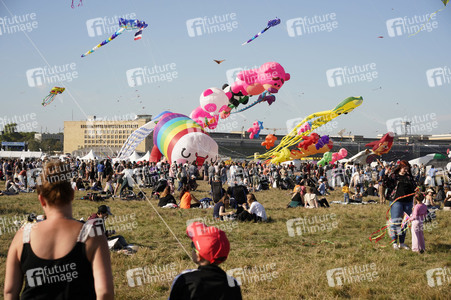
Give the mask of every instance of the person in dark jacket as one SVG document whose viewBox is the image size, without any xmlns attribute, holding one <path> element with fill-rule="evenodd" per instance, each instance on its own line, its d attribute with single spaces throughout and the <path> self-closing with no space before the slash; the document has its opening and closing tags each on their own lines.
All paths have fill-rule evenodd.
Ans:
<svg viewBox="0 0 451 300">
<path fill-rule="evenodd" d="M 408 246 L 404 244 L 406 232 L 400 229 L 404 213 L 411 215 L 413 206 L 413 196 L 417 185 L 411 172 L 411 167 L 408 161 L 402 160 L 393 171 L 393 172 L 384 178 L 384 184 L 386 188 L 386 197 L 390 202 L 390 213 L 391 217 L 390 222 L 390 236 L 394 242 L 393 245 L 393 249 L 410 249 Z"/>
</svg>

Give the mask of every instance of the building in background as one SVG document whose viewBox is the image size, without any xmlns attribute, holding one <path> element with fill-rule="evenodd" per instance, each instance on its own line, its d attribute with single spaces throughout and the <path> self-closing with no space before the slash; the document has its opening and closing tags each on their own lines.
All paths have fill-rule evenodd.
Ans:
<svg viewBox="0 0 451 300">
<path fill-rule="evenodd" d="M 152 115 L 139 115 L 133 120 L 104 120 L 98 119 L 94 116 L 89 118 L 85 121 L 64 121 L 64 153 L 70 153 L 74 155 L 82 155 L 88 153 L 91 149 L 98 154 L 111 157 L 116 156 L 131 133 L 151 120 Z M 153 147 L 152 134 L 147 137 L 137 147 L 135 151 L 145 153 Z"/>
<path fill-rule="evenodd" d="M 56 140 L 62 143 L 63 143 L 64 139 L 64 135 L 61 133 L 36 133 L 34 136 L 35 140 L 36 140 L 40 142 L 47 140 Z"/>
</svg>

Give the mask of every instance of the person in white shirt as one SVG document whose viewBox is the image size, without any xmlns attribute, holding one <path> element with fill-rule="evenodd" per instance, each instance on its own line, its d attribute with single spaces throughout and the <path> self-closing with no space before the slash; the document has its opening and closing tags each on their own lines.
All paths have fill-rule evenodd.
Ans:
<svg viewBox="0 0 451 300">
<path fill-rule="evenodd" d="M 126 167 L 125 168 L 120 174 L 123 174 L 122 181 L 123 179 L 121 188 L 120 193 L 121 194 L 124 189 L 128 187 L 129 189 L 133 189 L 134 184 L 133 175 L 133 170 L 131 164 L 132 163 L 127 163 Z"/>
<path fill-rule="evenodd" d="M 247 195 L 247 202 L 249 206 L 249 208 L 244 208 L 250 215 L 251 219 L 255 221 L 259 221 L 259 220 L 263 221 L 267 221 L 267 217 L 266 212 L 262 204 L 257 201 L 254 194 L 251 193 Z"/>
</svg>

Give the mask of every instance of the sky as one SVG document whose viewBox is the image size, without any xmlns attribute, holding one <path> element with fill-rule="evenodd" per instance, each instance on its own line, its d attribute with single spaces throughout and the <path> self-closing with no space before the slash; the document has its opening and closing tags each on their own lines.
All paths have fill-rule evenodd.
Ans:
<svg viewBox="0 0 451 300">
<path fill-rule="evenodd" d="M 372 137 L 391 131 L 405 135 L 404 121 L 411 122 L 410 134 L 451 134 L 451 5 L 431 17 L 432 13 L 444 7 L 440 0 L 318 1 L 149 1 L 84 0 L 82 5 L 71 7 L 71 0 L 0 0 L 0 79 L 2 108 L 0 112 L 0 127 L 7 123 L 16 122 L 20 131 L 57 132 L 64 130 L 64 121 L 85 120 L 89 116 L 111 120 L 129 119 L 138 114 L 156 115 L 165 110 L 189 115 L 199 104 L 199 98 L 203 91 L 211 87 L 221 88 L 223 84 L 233 80 L 238 71 L 258 67 L 267 62 L 279 62 L 291 76 L 276 95 L 276 101 L 270 106 L 265 102 L 220 122 L 216 131 L 224 132 L 246 130 L 258 119 L 271 132 L 282 134 L 310 113 L 332 109 L 348 96 L 363 96 L 364 102 L 350 114 L 339 117 L 317 131 L 322 134 L 336 135 L 341 130 L 348 134 Z M 135 31 L 128 31 L 84 58 L 80 56 L 118 30 L 117 17 L 143 20 L 149 25 L 138 42 L 133 39 Z M 53 86 L 66 87 L 65 93 L 57 96 L 52 103 L 44 107 L 41 103 Z M 269 19 L 281 18 L 281 24 L 270 29 L 249 44 L 241 45 L 265 27 Z M 153 72 L 158 78 L 131 76 L 144 69 Z M 409 36 L 423 25 L 425 30 Z M 219 65 L 216 60 L 226 60 Z M 50 77 L 57 73 L 56 80 Z M 197 18 L 205 20 L 203 25 Z"/>
</svg>

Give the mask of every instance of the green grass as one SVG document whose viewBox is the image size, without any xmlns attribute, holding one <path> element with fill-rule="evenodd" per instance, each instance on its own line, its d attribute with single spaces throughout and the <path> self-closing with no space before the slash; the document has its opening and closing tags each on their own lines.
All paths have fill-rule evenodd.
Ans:
<svg viewBox="0 0 451 300">
<path fill-rule="evenodd" d="M 240 268 L 246 270 L 259 269 L 258 280 L 244 281 L 242 287 L 243 299 L 339 299 L 343 298 L 376 299 L 446 299 L 451 293 L 451 283 L 445 283 L 439 287 L 428 287 L 426 271 L 435 268 L 451 268 L 451 212 L 438 211 L 433 230 L 425 232 L 427 252 L 422 255 L 405 250 L 394 251 L 391 247 L 375 247 L 368 239 L 369 235 L 384 225 L 387 205 L 331 205 L 330 209 L 285 209 L 289 199 L 286 191 L 270 190 L 256 193 L 256 197 L 264 206 L 271 221 L 267 223 L 218 223 L 226 232 L 231 243 L 231 250 L 228 260 L 220 266 L 225 270 Z M 141 246 L 136 254 L 129 256 L 118 253 L 111 253 L 116 299 L 167 299 L 173 276 L 186 268 L 197 268 L 182 247 L 191 254 L 190 241 L 185 235 L 186 220 L 202 217 L 211 222 L 212 210 L 194 209 L 190 210 L 158 209 L 161 219 L 147 201 L 125 201 L 111 200 L 106 201 L 116 216 L 110 222 L 127 241 Z M 32 212 L 42 213 L 36 194 L 22 194 L 18 196 L 0 196 L 0 216 L 10 218 Z M 349 283 L 336 287 L 329 286 L 326 274 L 327 270 L 344 267 L 361 267 L 375 263 L 376 276 L 360 282 Z M 293 218 L 305 217 L 309 219 L 335 213 L 335 219 L 323 223 L 323 230 L 316 232 L 305 232 L 290 238 L 286 221 Z M 164 269 L 161 279 L 130 288 L 126 275 L 127 270 L 144 267 L 151 270 Z M 74 200 L 74 217 L 87 217 L 97 210 L 99 203 L 84 200 Z M 5 273 L 6 254 L 14 233 L 2 232 L 0 249 L 1 273 Z M 203 181 L 194 195 L 199 199 L 208 196 L 208 187 Z M 342 200 L 342 194 L 334 191 L 328 200 Z M 406 243 L 410 245 L 411 237 L 409 230 Z M 87 192 L 76 192 L 77 199 Z M 380 243 L 387 245 L 389 239 L 385 239 Z M 4 279 L 2 275 L 0 284 L 3 288 Z M 157 200 L 150 200 L 155 208 Z M 336 222 L 336 228 L 331 228 L 332 222 Z M 167 223 L 170 229 L 163 223 L 162 219 Z"/>
</svg>

